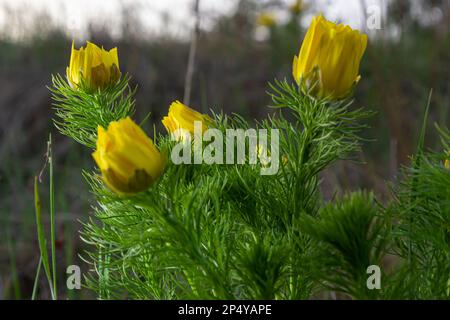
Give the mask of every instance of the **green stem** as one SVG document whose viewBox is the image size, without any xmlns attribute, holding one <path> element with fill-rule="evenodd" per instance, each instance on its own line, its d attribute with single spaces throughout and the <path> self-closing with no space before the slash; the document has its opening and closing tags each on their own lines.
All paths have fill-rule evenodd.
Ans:
<svg viewBox="0 0 450 320">
<path fill-rule="evenodd" d="M 55 222 L 55 211 L 54 188 L 54 180 L 53 169 L 52 146 L 52 141 L 50 133 L 48 144 L 48 155 L 50 178 L 49 185 L 50 199 L 50 213 L 51 235 L 51 251 L 52 267 L 53 285 L 54 299 L 57 300 L 57 292 L 56 269 L 56 245 Z"/>
<path fill-rule="evenodd" d="M 42 220 L 41 203 L 40 202 L 39 191 L 38 178 L 35 176 L 34 189 L 35 211 L 38 240 L 40 252 L 40 256 L 49 285 L 51 293 L 52 298 L 54 298 L 54 295 L 52 282 L 49 263 L 48 260 L 48 255 L 45 236 L 44 231 Z"/>
<path fill-rule="evenodd" d="M 33 288 L 31 299 L 31 300 L 35 300 L 37 292 L 39 280 L 41 270 L 42 262 L 42 255 L 39 260 L 38 266 L 36 274 L 34 283 Z"/>
</svg>

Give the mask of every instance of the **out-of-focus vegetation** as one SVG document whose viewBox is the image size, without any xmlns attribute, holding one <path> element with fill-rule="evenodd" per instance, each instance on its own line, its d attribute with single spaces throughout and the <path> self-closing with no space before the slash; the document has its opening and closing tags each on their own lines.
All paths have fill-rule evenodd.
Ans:
<svg viewBox="0 0 450 320">
<path fill-rule="evenodd" d="M 337 164 L 323 175 L 323 193 L 329 197 L 348 189 L 369 188 L 388 198 L 386 180 L 395 180 L 402 164 L 407 164 L 416 144 L 424 110 L 430 90 L 433 89 L 426 143 L 427 148 L 439 148 L 439 143 L 432 123 L 449 126 L 450 84 L 450 4 L 447 0 L 419 1 L 398 0 L 390 2 L 381 30 L 370 31 L 369 45 L 362 62 L 361 72 L 362 78 L 355 93 L 356 106 L 362 105 L 378 113 L 370 120 L 370 128 L 363 134 L 368 140 L 357 162 Z M 33 181 L 42 169 L 48 134 L 55 131 L 51 122 L 52 115 L 50 93 L 46 87 L 50 82 L 52 74 L 64 74 L 70 56 L 71 36 L 53 27 L 49 17 L 36 16 L 36 30 L 23 42 L 4 36 L 0 42 L 0 298 L 30 298 L 39 255 L 34 223 Z M 203 112 L 212 109 L 229 113 L 236 112 L 250 119 L 258 119 L 271 112 L 269 98 L 265 93 L 268 81 L 291 77 L 292 58 L 299 50 L 306 20 L 319 9 L 312 4 L 302 10 L 293 11 L 275 0 L 263 6 L 257 1 L 241 0 L 232 14 L 217 17 L 209 30 L 200 30 L 190 104 Z M 143 38 L 139 26 L 134 25 L 133 12 L 123 10 L 121 39 L 112 38 L 107 28 L 90 28 L 88 39 L 107 48 L 118 46 L 121 70 L 132 76 L 132 84 L 138 86 L 136 119 L 141 120 L 151 111 L 147 129 L 155 124 L 158 130 L 163 130 L 160 121 L 172 100 L 182 99 L 189 48 L 189 38 L 182 39 L 166 34 Z M 54 133 L 54 142 L 57 224 L 57 246 L 60 283 L 65 284 L 65 265 L 83 263 L 78 257 L 82 245 L 77 232 L 81 222 L 89 217 L 89 197 L 80 169 L 93 166 L 90 154 L 66 138 Z M 285 20 L 262 26 L 257 24 L 259 13 L 272 10 L 284 11 Z M 90 297 L 88 292 L 67 291 L 62 287 L 63 295 L 73 299 Z M 42 196 L 45 208 L 47 178 L 43 175 Z M 49 298 L 49 292 L 41 292 L 40 297 Z"/>
</svg>

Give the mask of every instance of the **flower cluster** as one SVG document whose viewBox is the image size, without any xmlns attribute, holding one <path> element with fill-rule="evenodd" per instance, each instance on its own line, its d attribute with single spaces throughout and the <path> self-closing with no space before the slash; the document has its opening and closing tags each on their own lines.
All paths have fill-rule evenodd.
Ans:
<svg viewBox="0 0 450 320">
<path fill-rule="evenodd" d="M 293 76 L 299 87 L 317 98 L 340 99 L 347 97 L 359 79 L 359 64 L 367 44 L 367 36 L 363 35 L 347 26 L 337 25 L 319 16 L 314 18 L 301 47 L 299 55 L 294 57 L 293 68 Z M 120 120 L 110 122 L 107 129 L 98 124 L 96 149 L 93 156 L 102 174 L 103 180 L 110 189 L 119 194 L 133 194 L 147 189 L 162 175 L 167 160 L 165 155 L 160 152 L 153 142 L 137 124 L 128 117 Z M 85 48 L 75 49 L 73 44 L 70 63 L 67 69 L 67 79 L 71 86 L 79 90 L 94 91 L 103 90 L 117 83 L 121 75 L 116 47 L 108 51 L 88 42 Z M 198 112 L 178 101 L 174 101 L 169 108 L 168 114 L 162 119 L 162 123 L 169 133 L 179 140 L 183 140 L 185 134 L 194 134 L 194 122 L 201 121 L 203 133 L 213 122 L 209 116 Z M 274 23 L 270 16 L 260 16 L 260 24 L 268 25 Z"/>
<path fill-rule="evenodd" d="M 96 150 L 92 155 L 102 174 L 103 181 L 113 191 L 120 195 L 133 194 L 145 190 L 155 182 L 162 174 L 167 160 L 165 155 L 160 152 L 153 142 L 137 124 L 128 117 L 120 120 L 110 122 L 107 129 L 98 124 Z M 117 48 L 107 51 L 88 41 L 85 48 L 75 49 L 73 44 L 70 63 L 67 69 L 67 80 L 75 89 L 91 91 L 102 90 L 117 83 L 121 76 L 118 59 Z M 182 130 L 192 134 L 194 130 L 194 121 L 202 121 L 204 131 L 212 120 L 206 115 L 201 114 L 176 100 L 170 105 L 168 114 L 162 121 L 169 133 L 174 134 Z"/>
<path fill-rule="evenodd" d="M 341 198 L 324 199 L 321 192 L 321 173 L 332 164 L 358 150 L 363 139 L 358 134 L 364 126 L 359 122 L 370 116 L 371 112 L 351 107 L 350 95 L 360 78 L 359 66 L 367 44 L 367 36 L 344 25 L 331 23 L 322 16 L 314 17 L 291 68 L 294 81 L 275 81 L 269 84 L 273 109 L 282 110 L 257 122 L 254 129 L 244 117 L 218 114 L 211 117 L 197 111 L 177 100 L 171 103 L 162 122 L 168 133 L 147 135 L 142 126 L 133 121 L 135 101 L 128 77 L 120 73 L 117 49 L 106 50 L 91 43 L 77 50 L 72 45 L 72 55 L 65 79 L 54 75 L 52 91 L 59 131 L 92 150 L 92 156 L 99 170 L 84 174 L 96 198 L 95 219 L 84 224 L 82 240 L 89 244 L 87 262 L 93 266 L 85 284 L 97 292 L 100 299 L 119 297 L 146 299 L 302 299 L 319 296 L 321 288 L 342 293 L 356 299 L 401 298 L 407 297 L 448 298 L 449 253 L 447 224 L 449 208 L 450 152 L 428 154 L 420 150 L 413 159 L 413 167 L 404 171 L 406 178 L 396 187 L 394 200 L 383 207 L 371 192 L 354 192 Z M 401 258 L 397 274 L 388 275 L 393 281 L 384 281 L 383 290 L 371 290 L 370 285 L 377 288 L 380 282 L 367 274 L 370 267 L 379 266 L 392 251 Z M 428 270 L 430 265 L 445 277 L 436 277 L 410 270 Z M 448 151 L 450 132 L 442 128 L 443 150 Z M 297 1 L 291 13 L 296 15 L 305 9 L 302 1 Z M 46 274 L 50 274 L 46 256 L 42 248 L 41 258 Z M 272 20 L 259 21 L 262 25 L 271 26 Z M 40 237 L 40 247 L 45 248 L 45 238 Z"/>
</svg>

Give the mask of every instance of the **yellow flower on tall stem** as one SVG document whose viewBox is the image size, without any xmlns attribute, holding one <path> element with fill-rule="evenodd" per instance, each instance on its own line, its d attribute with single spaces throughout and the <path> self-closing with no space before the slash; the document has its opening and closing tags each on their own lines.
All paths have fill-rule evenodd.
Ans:
<svg viewBox="0 0 450 320">
<path fill-rule="evenodd" d="M 101 126 L 98 127 L 97 149 L 92 155 L 102 173 L 103 180 L 110 189 L 119 194 L 133 194 L 145 190 L 160 177 L 164 169 L 166 163 L 166 159 L 159 151 L 152 141 L 139 126 L 128 117 L 127 118 L 111 122 L 106 130 Z"/>
<path fill-rule="evenodd" d="M 294 57 L 293 64 L 293 76 L 298 85 L 305 89 L 318 98 L 327 98 L 332 100 L 336 100 L 344 98 L 351 94 L 352 90 L 360 79 L 359 70 L 360 61 L 365 51 L 367 44 L 367 35 L 363 34 L 356 30 L 351 29 L 348 25 L 336 24 L 326 20 L 323 16 L 320 15 L 313 18 L 312 22 L 306 34 L 300 50 L 299 55 Z"/>
<path fill-rule="evenodd" d="M 102 89 L 109 85 L 117 83 L 121 77 L 121 73 L 119 67 L 117 48 L 114 48 L 108 51 L 88 41 L 86 47 L 82 47 L 77 50 L 72 42 L 72 49 L 70 63 L 66 70 L 67 79 L 73 87 L 79 87 L 82 81 L 86 87 L 93 90 Z"/>
<path fill-rule="evenodd" d="M 174 135 L 179 139 L 183 139 L 183 135 L 180 135 L 180 131 L 184 131 L 192 135 L 194 134 L 195 122 L 201 122 L 201 132 L 203 133 L 208 127 L 212 121 L 208 115 L 200 113 L 190 108 L 177 100 L 171 103 L 169 110 L 168 115 L 163 118 L 162 123 L 164 125 L 168 132 Z"/>
</svg>

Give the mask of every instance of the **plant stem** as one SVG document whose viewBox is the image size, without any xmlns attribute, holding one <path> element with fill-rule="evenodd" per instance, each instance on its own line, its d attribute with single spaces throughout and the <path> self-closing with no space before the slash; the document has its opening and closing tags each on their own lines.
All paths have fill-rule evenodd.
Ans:
<svg viewBox="0 0 450 320">
<path fill-rule="evenodd" d="M 36 297 L 39 280 L 41 270 L 42 262 L 42 256 L 40 256 L 40 257 L 36 274 L 34 283 L 33 288 L 31 299 L 31 300 L 35 300 Z"/>
<path fill-rule="evenodd" d="M 44 229 L 42 221 L 42 216 L 39 192 L 38 178 L 35 176 L 34 191 L 35 209 L 37 232 L 38 236 L 38 240 L 40 252 L 40 258 L 44 267 L 45 274 L 48 281 L 51 293 L 52 299 L 54 299 L 55 295 L 54 296 L 52 281 L 48 259 L 48 254 L 46 245 L 46 241 L 44 233 Z"/>
<path fill-rule="evenodd" d="M 50 201 L 50 213 L 51 235 L 51 251 L 53 283 L 53 287 L 54 297 L 55 301 L 57 298 L 57 292 L 56 269 L 56 245 L 55 222 L 55 212 L 54 189 L 54 182 L 53 169 L 52 146 L 52 142 L 51 135 L 50 133 L 48 144 L 48 157 L 50 177 L 49 185 Z"/>
</svg>

